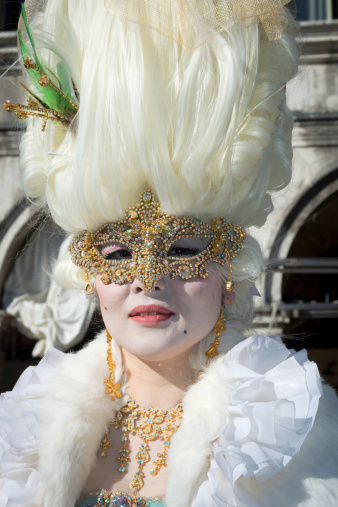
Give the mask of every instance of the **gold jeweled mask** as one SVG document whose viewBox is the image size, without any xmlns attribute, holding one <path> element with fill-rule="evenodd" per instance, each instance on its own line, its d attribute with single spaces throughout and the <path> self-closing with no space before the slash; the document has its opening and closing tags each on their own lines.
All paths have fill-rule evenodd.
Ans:
<svg viewBox="0 0 338 507">
<path fill-rule="evenodd" d="M 205 279 L 208 274 L 207 263 L 215 262 L 223 266 L 237 256 L 243 246 L 245 238 L 244 230 L 238 225 L 229 223 L 223 218 L 216 218 L 209 224 L 192 217 L 179 218 L 165 214 L 155 196 L 149 189 L 142 193 L 140 200 L 132 208 L 128 208 L 125 214 L 125 219 L 118 222 L 105 224 L 95 233 L 84 231 L 73 238 L 69 248 L 73 263 L 93 275 L 102 272 L 102 282 L 107 285 L 112 282 L 121 285 L 131 282 L 136 278 L 142 282 L 146 291 L 154 291 L 157 281 L 167 274 L 174 278 L 188 279 L 198 276 Z M 113 251 L 105 255 L 105 250 L 108 245 L 114 245 Z"/>
</svg>

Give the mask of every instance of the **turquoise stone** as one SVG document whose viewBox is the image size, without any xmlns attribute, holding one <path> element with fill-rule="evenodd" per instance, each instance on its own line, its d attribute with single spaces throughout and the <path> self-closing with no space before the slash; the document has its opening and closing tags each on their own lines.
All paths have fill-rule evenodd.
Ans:
<svg viewBox="0 0 338 507">
<path fill-rule="evenodd" d="M 150 502 L 152 503 L 148 504 L 148 507 L 165 507 L 165 504 L 164 503 L 160 501 L 155 501 L 157 502 Z"/>
<path fill-rule="evenodd" d="M 97 497 L 90 497 L 92 498 L 87 498 L 83 500 L 76 504 L 76 507 L 95 507 L 96 504 L 97 506 Z"/>
</svg>

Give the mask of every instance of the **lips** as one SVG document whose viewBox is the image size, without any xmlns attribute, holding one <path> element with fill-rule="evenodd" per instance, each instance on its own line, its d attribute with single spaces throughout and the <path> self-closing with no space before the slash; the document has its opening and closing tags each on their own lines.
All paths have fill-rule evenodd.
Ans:
<svg viewBox="0 0 338 507">
<path fill-rule="evenodd" d="M 141 305 L 136 307 L 129 313 L 129 317 L 135 322 L 142 324 L 155 324 L 169 319 L 169 318 L 175 314 L 169 309 L 159 305 Z"/>
</svg>

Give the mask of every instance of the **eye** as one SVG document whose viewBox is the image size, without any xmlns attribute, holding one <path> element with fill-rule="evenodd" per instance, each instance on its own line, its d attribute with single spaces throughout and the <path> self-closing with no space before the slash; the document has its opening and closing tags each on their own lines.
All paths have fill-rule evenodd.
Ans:
<svg viewBox="0 0 338 507">
<path fill-rule="evenodd" d="M 191 257 L 197 255 L 206 249 L 210 242 L 209 238 L 201 238 L 194 237 L 190 238 L 182 238 L 171 245 L 167 253 L 167 256 L 172 257 Z"/>
<path fill-rule="evenodd" d="M 175 246 L 170 248 L 167 255 L 173 257 L 184 257 L 197 255 L 199 253 L 199 249 L 198 248 L 194 248 L 184 247 Z"/>
<path fill-rule="evenodd" d="M 113 244 L 103 245 L 98 245 L 97 247 L 104 258 L 108 260 L 124 260 L 130 258 L 132 258 L 132 254 L 130 250 L 123 245 L 116 243 L 111 243 Z"/>
</svg>

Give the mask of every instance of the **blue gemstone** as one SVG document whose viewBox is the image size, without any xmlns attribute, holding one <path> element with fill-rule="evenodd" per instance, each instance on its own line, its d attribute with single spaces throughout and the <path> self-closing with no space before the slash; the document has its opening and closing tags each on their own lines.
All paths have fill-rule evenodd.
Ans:
<svg viewBox="0 0 338 507">
<path fill-rule="evenodd" d="M 115 494 L 117 495 L 114 495 L 110 502 L 110 507 L 129 507 L 130 505 L 130 503 L 128 499 L 125 495 L 119 494 Z"/>
</svg>

